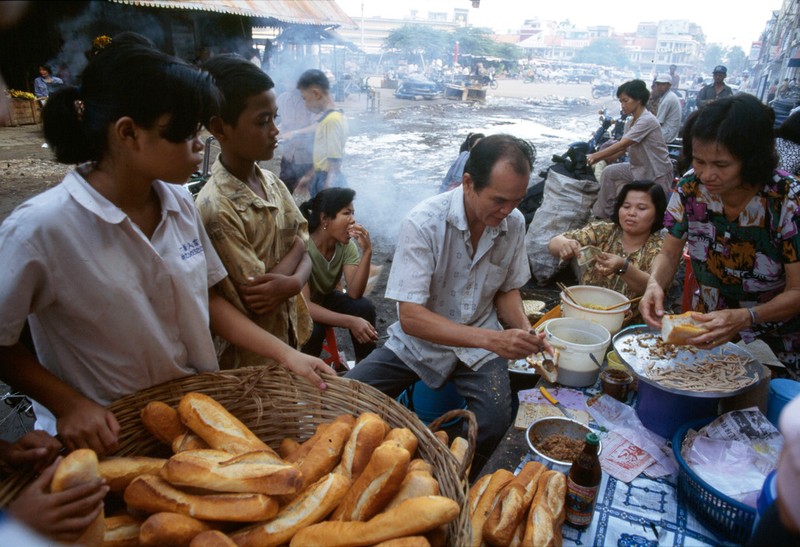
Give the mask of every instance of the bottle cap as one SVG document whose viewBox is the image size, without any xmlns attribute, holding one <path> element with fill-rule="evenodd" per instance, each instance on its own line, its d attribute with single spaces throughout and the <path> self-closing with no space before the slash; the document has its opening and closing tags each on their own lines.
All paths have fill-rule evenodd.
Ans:
<svg viewBox="0 0 800 547">
<path fill-rule="evenodd" d="M 595 433 L 591 432 L 586 434 L 586 442 L 589 444 L 594 445 L 598 445 L 599 443 L 599 439 L 598 437 Z"/>
</svg>

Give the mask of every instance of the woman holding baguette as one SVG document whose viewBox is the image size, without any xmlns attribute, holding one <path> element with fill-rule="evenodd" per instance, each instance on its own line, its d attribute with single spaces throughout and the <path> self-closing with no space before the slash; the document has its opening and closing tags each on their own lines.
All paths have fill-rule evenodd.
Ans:
<svg viewBox="0 0 800 547">
<path fill-rule="evenodd" d="M 699 288 L 692 301 L 696 323 L 707 330 L 690 339 L 689 343 L 707 349 L 741 338 L 747 343 L 759 338 L 767 343 L 796 379 L 800 369 L 800 183 L 794 178 L 776 170 L 777 164 L 771 115 L 767 107 L 751 95 L 742 94 L 713 102 L 692 114 L 684 128 L 683 155 L 693 166 L 681 180 L 668 205 L 664 223 L 668 231 L 661 253 L 655 259 L 646 291 L 639 307 L 644 319 L 651 327 L 660 328 L 664 311 L 664 290 L 672 280 L 686 245 Z"/>
</svg>

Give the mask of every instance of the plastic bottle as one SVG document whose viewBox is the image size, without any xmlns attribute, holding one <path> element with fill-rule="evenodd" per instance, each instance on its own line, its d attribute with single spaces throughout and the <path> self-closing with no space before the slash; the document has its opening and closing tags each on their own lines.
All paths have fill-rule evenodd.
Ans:
<svg viewBox="0 0 800 547">
<path fill-rule="evenodd" d="M 586 435 L 584 448 L 572 464 L 567 478 L 566 511 L 566 521 L 574 527 L 582 528 L 588 526 L 592 521 L 597 496 L 602 477 L 602 471 L 598 456 L 598 450 L 599 440 L 596 434 L 591 432 Z"/>
</svg>

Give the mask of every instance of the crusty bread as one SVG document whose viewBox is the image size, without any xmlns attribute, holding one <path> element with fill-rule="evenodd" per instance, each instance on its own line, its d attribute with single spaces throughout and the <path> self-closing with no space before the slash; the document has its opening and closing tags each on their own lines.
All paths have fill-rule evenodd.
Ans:
<svg viewBox="0 0 800 547">
<path fill-rule="evenodd" d="M 665 315 L 662 319 L 662 328 L 661 335 L 662 339 L 665 343 L 677 345 L 687 345 L 690 339 L 705 333 L 709 330 L 694 319 L 696 312 L 687 312 L 679 315 Z"/>
<path fill-rule="evenodd" d="M 269 495 L 293 494 L 299 491 L 302 479 L 300 471 L 296 466 L 285 463 L 271 452 L 251 452 L 235 456 L 220 450 L 207 449 L 180 452 L 169 459 L 162 469 L 161 476 L 173 485 L 199 488 L 219 492 L 259 493 Z"/>
<path fill-rule="evenodd" d="M 264 443 L 244 424 L 213 398 L 201 393 L 192 392 L 183 396 L 178 406 L 178 412 L 183 423 L 213 448 L 237 454 L 255 451 L 269 451 L 274 453 L 271 448 Z"/>
<path fill-rule="evenodd" d="M 217 530 L 207 530 L 196 535 L 191 541 L 189 547 L 237 547 L 236 543 L 221 531 Z"/>
<path fill-rule="evenodd" d="M 388 429 L 388 425 L 376 414 L 369 412 L 364 412 L 358 417 L 343 451 L 341 460 L 335 471 L 350 477 L 353 480 L 357 479 L 366 466 L 373 452 L 382 442 Z"/>
<path fill-rule="evenodd" d="M 188 547 L 195 536 L 210 529 L 209 525 L 187 515 L 168 512 L 158 512 L 147 518 L 141 525 L 139 539 L 141 547 Z"/>
<path fill-rule="evenodd" d="M 163 512 L 179 513 L 203 520 L 242 522 L 257 522 L 271 518 L 278 513 L 278 503 L 272 498 L 258 493 L 221 493 L 206 495 L 190 494 L 177 489 L 160 477 L 149 475 L 143 475 L 133 480 L 125 490 L 124 501 L 132 508 L 150 513 Z"/>
<path fill-rule="evenodd" d="M 383 441 L 394 441 L 407 450 L 412 458 L 415 455 L 419 441 L 414 433 L 409 428 L 394 428 L 389 431 Z"/>
<path fill-rule="evenodd" d="M 527 524 L 523 541 L 523 545 L 529 545 L 539 547 L 555 547 L 555 527 L 554 520 L 549 508 L 546 504 L 534 504 L 531 507 L 527 520 Z"/>
<path fill-rule="evenodd" d="M 450 449 L 451 453 L 455 456 L 459 463 L 459 465 L 463 464 L 465 458 L 466 458 L 469 447 L 469 443 L 464 437 L 456 436 L 450 445 Z M 466 469 L 466 475 L 468 476 L 470 472 L 471 466 L 470 464 Z"/>
<path fill-rule="evenodd" d="M 367 521 L 385 508 L 398 491 L 406 474 L 410 458 L 408 451 L 393 441 L 386 441 L 376 448 L 363 472 L 355 482 L 332 515 L 332 520 L 353 521 Z"/>
<path fill-rule="evenodd" d="M 481 498 L 492 478 L 492 474 L 485 474 L 472 484 L 468 492 L 468 505 L 470 517 L 474 515 Z"/>
<path fill-rule="evenodd" d="M 373 547 L 429 547 L 432 545 L 425 536 L 407 536 L 404 537 L 392 539 L 378 543 Z"/>
<path fill-rule="evenodd" d="M 188 450 L 197 450 L 210 448 L 209 444 L 192 431 L 186 430 L 186 431 L 176 436 L 173 440 L 171 446 L 174 453 L 182 452 Z"/>
<path fill-rule="evenodd" d="M 399 489 L 385 509 L 389 509 L 410 498 L 429 495 L 439 495 L 439 483 L 428 471 L 422 470 L 416 471 L 409 471 L 403 479 Z"/>
<path fill-rule="evenodd" d="M 298 490 L 303 490 L 333 470 L 341 460 L 342 453 L 353 429 L 353 425 L 346 421 L 334 421 L 324 432 L 306 455 L 297 464 L 302 476 L 302 482 Z"/>
<path fill-rule="evenodd" d="M 105 518 L 105 527 L 102 547 L 139 547 L 139 541 L 140 529 L 142 522 L 130 515 L 124 514 Z"/>
<path fill-rule="evenodd" d="M 281 509 L 275 518 L 266 522 L 247 527 L 232 534 L 232 538 L 238 547 L 271 547 L 286 544 L 300 530 L 322 520 L 338 505 L 350 486 L 351 482 L 346 476 L 336 473 L 329 473 L 304 491 L 293 501 Z"/>
<path fill-rule="evenodd" d="M 539 478 L 547 469 L 544 465 L 538 462 L 532 461 L 525 464 L 518 474 L 499 493 L 498 498 L 483 527 L 483 539 L 492 546 L 505 546 L 511 543 L 516 533 L 520 523 L 528 512 L 537 488 Z"/>
<path fill-rule="evenodd" d="M 186 432 L 186 427 L 182 422 L 176 409 L 160 401 L 150 401 L 140 412 L 140 417 L 143 425 L 151 434 L 167 446 L 171 446 L 174 439 L 179 435 Z"/>
<path fill-rule="evenodd" d="M 483 531 L 484 525 L 496 502 L 500 491 L 510 482 L 514 479 L 513 473 L 504 469 L 500 469 L 490 475 L 490 479 L 477 504 L 474 512 L 471 516 L 472 536 L 472 541 L 471 545 L 474 547 L 480 547 L 483 540 Z"/>
<path fill-rule="evenodd" d="M 99 465 L 96 453 L 90 449 L 77 449 L 63 458 L 54 472 L 50 487 L 51 491 L 55 493 L 99 479 Z M 93 547 L 102 545 L 105 525 L 104 512 L 102 509 L 97 517 L 87 528 L 75 543 L 87 547 Z"/>
<path fill-rule="evenodd" d="M 99 462 L 99 473 L 102 478 L 105 479 L 111 491 L 123 491 L 133 479 L 141 475 L 146 474 L 157 475 L 167 462 L 167 459 L 133 456 L 127 457 L 113 457 L 105 459 Z"/>
<path fill-rule="evenodd" d="M 407 500 L 392 509 L 379 514 L 365 522 L 325 521 L 305 528 L 295 534 L 290 545 L 294 547 L 340 547 L 349 546 L 353 547 L 368 546 L 392 539 L 422 534 L 458 518 L 459 506 L 457 502 L 449 498 L 441 496 L 425 496 Z"/>
</svg>

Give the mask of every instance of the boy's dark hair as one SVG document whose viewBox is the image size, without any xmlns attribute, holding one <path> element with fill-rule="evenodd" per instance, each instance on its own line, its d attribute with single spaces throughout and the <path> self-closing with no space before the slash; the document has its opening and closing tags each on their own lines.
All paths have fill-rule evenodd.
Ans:
<svg viewBox="0 0 800 547">
<path fill-rule="evenodd" d="M 482 138 L 470 151 L 470 155 L 465 165 L 464 172 L 471 176 L 474 190 L 479 191 L 490 184 L 490 176 L 495 164 L 502 160 L 508 161 L 517 174 L 529 176 L 535 162 L 536 152 L 534 147 L 531 143 L 508 134 L 498 134 Z"/>
<path fill-rule="evenodd" d="M 164 114 L 171 114 L 169 122 L 160 132 L 161 136 L 171 142 L 177 143 L 192 138 L 219 107 L 219 94 L 210 76 L 182 60 L 128 38 L 113 42 L 93 56 L 81 76 L 81 87 L 63 86 L 53 93 L 48 100 L 42 114 L 45 138 L 59 162 L 71 164 L 101 160 L 107 152 L 109 127 L 121 117 L 129 116 L 140 126 L 151 129 Z"/>
<path fill-rule="evenodd" d="M 650 232 L 655 233 L 663 227 L 663 222 L 667 204 L 666 195 L 662 187 L 649 180 L 640 180 L 625 184 L 619 192 L 610 218 L 613 223 L 620 227 L 619 216 L 619 211 L 625 201 L 629 192 L 634 191 L 644 192 L 649 194 L 655 208 L 655 217 Z"/>
<path fill-rule="evenodd" d="M 297 82 L 297 89 L 304 90 L 314 86 L 318 87 L 327 94 L 330 88 L 330 83 L 326 75 L 321 70 L 315 69 L 309 69 L 302 73 Z"/>
<path fill-rule="evenodd" d="M 706 143 L 715 143 L 725 147 L 731 155 L 741 161 L 741 179 L 743 183 L 752 187 L 762 188 L 769 181 L 778 164 L 778 156 L 775 150 L 774 129 L 774 118 L 771 109 L 752 95 L 742 93 L 734 96 L 716 100 L 695 111 L 687 120 L 684 128 L 683 147 L 683 157 L 688 161 L 692 161 L 694 140 Z"/>
<path fill-rule="evenodd" d="M 299 208 L 304 216 L 308 221 L 308 227 L 309 233 L 313 233 L 319 226 L 321 222 L 321 214 L 325 214 L 329 218 L 333 218 L 345 207 L 354 201 L 355 195 L 355 191 L 349 188 L 343 187 L 336 187 L 321 190 L 315 197 L 301 204 Z"/>
<path fill-rule="evenodd" d="M 650 97 L 650 92 L 645 82 L 639 79 L 635 79 L 624 83 L 618 87 L 616 94 L 617 98 L 620 98 L 623 93 L 632 99 L 640 101 L 642 105 L 646 105 Z"/>
<path fill-rule="evenodd" d="M 235 127 L 239 117 L 246 107 L 247 100 L 252 96 L 257 95 L 274 88 L 274 82 L 267 74 L 251 62 L 234 54 L 222 54 L 213 57 L 203 64 L 203 68 L 211 74 L 222 96 L 222 104 L 220 115 L 224 122 L 231 126 Z"/>
</svg>

